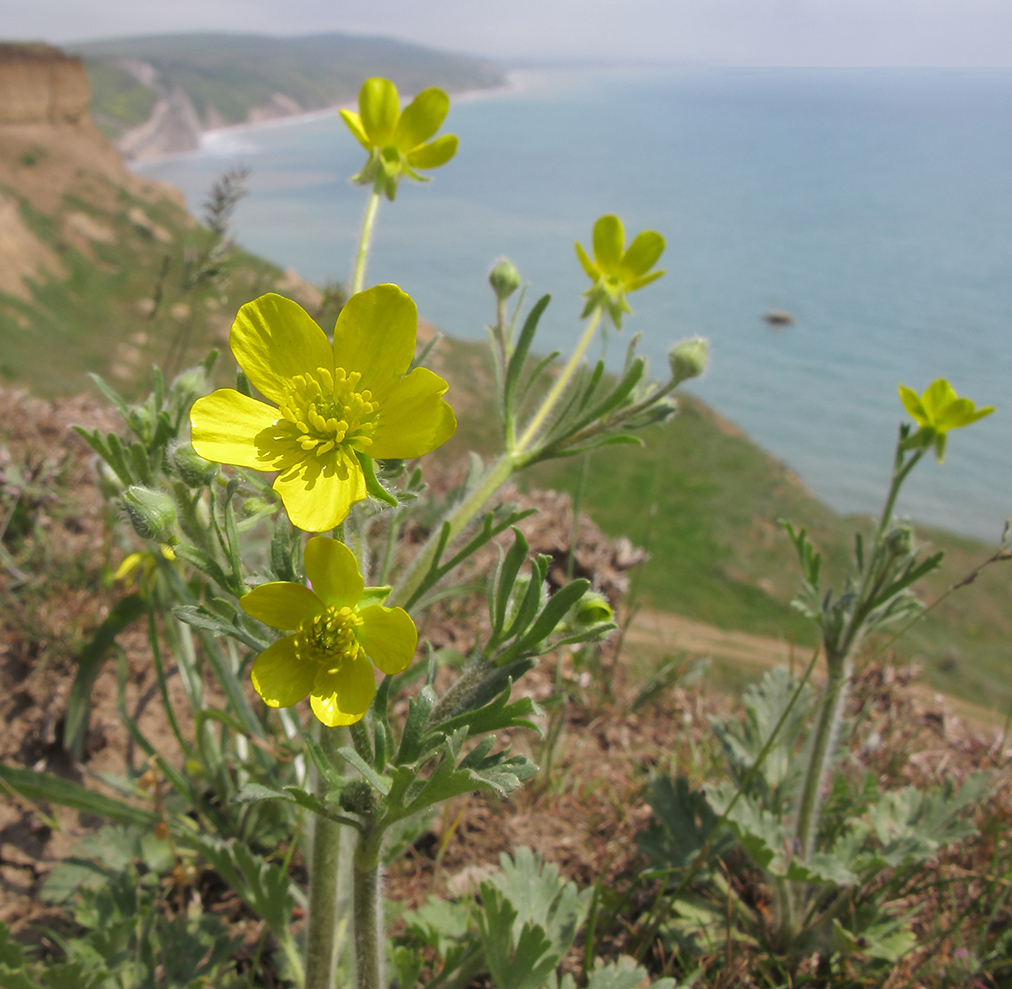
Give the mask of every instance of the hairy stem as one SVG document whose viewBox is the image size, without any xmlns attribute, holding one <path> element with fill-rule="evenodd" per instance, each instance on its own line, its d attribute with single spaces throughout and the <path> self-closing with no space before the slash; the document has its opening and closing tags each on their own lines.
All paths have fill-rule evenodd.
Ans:
<svg viewBox="0 0 1012 989">
<path fill-rule="evenodd" d="M 602 310 L 597 308 L 588 322 L 578 344 L 535 415 L 518 441 L 514 453 L 520 454 L 526 451 L 536 437 L 548 416 L 557 403 L 576 370 L 594 335 L 601 320 Z"/>
<path fill-rule="evenodd" d="M 812 749 L 806 773 L 795 833 L 799 842 L 802 857 L 807 858 L 814 850 L 815 840 L 823 791 L 826 779 L 832 764 L 853 668 L 853 663 L 850 655 L 827 657 L 829 672 Z"/>
<path fill-rule="evenodd" d="M 377 835 L 363 834 L 356 853 L 353 882 L 354 937 L 356 965 L 356 989 L 382 989 L 383 949 L 384 942 L 380 900 L 381 880 L 379 858 L 380 839 Z"/>
<path fill-rule="evenodd" d="M 305 989 L 334 989 L 337 948 L 338 912 L 337 907 L 341 833 L 341 825 L 321 817 L 315 817 L 310 855 Z M 320 744 L 332 763 L 339 767 L 341 762 L 338 749 L 347 742 L 347 730 L 321 728 Z M 326 783 L 321 778 L 316 789 L 322 796 Z"/>
<path fill-rule="evenodd" d="M 440 523 L 434 527 L 427 541 L 405 569 L 386 603 L 390 607 L 405 607 L 414 603 L 412 599 L 428 573 L 433 562 L 442 537 L 442 525 L 449 522 L 449 533 L 445 546 L 449 548 L 458 535 L 462 532 L 492 496 L 512 474 L 515 467 L 512 455 L 504 454 L 490 465 L 473 491 L 461 502 L 452 508 Z"/>
<path fill-rule="evenodd" d="M 351 291 L 352 296 L 361 291 L 364 285 L 366 265 L 380 200 L 380 193 L 375 188 L 370 195 L 364 216 L 357 249 Z"/>
</svg>

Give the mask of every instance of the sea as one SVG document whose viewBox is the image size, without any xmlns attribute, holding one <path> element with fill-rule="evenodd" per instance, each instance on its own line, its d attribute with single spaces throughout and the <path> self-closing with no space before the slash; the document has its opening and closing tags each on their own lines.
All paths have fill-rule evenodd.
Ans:
<svg viewBox="0 0 1012 989">
<path fill-rule="evenodd" d="M 920 522 L 996 542 L 1012 506 L 1012 71 L 944 70 L 729 69 L 647 66 L 514 71 L 505 88 L 455 98 L 444 129 L 460 136 L 460 153 L 425 184 L 403 181 L 395 202 L 381 204 L 366 283 L 395 281 L 415 298 L 422 316 L 454 336 L 482 339 L 495 309 L 486 276 L 497 256 L 508 255 L 529 285 L 527 301 L 552 293 L 537 344 L 541 351 L 570 349 L 580 334 L 581 293 L 589 284 L 574 255 L 574 240 L 589 247 L 593 222 L 605 212 L 620 215 L 629 235 L 652 228 L 665 236 L 664 278 L 629 297 L 635 314 L 601 343 L 610 366 L 619 365 L 633 333 L 661 379 L 672 343 L 699 334 L 711 340 L 711 367 L 690 389 L 799 475 L 820 498 L 843 513 L 876 513 L 885 496 L 902 409 L 896 392 L 899 382 L 921 391 L 940 375 L 994 415 L 951 435 L 945 464 L 926 458 L 909 479 L 897 510 Z M 210 132 L 195 152 L 135 165 L 137 172 L 175 184 L 198 212 L 214 179 L 228 168 L 249 167 L 248 194 L 235 212 L 234 236 L 243 246 L 318 283 L 348 279 L 367 193 L 349 182 L 365 155 L 333 110 L 279 122 Z M 775 328 L 763 317 L 776 310 L 792 314 L 792 324 Z"/>
</svg>

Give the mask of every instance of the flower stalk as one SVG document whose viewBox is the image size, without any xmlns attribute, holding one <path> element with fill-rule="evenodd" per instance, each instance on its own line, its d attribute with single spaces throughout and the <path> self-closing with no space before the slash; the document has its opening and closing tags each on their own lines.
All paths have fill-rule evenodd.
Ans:
<svg viewBox="0 0 1012 989">
<path fill-rule="evenodd" d="M 338 886 L 341 838 L 341 825 L 319 816 L 314 816 L 310 857 L 305 982 L 305 989 L 334 989 L 338 942 Z M 340 767 L 342 760 L 338 750 L 347 742 L 347 730 L 340 728 L 326 728 L 321 726 L 319 742 L 325 753 L 335 766 Z M 325 798 L 326 782 L 321 776 L 318 780 L 317 791 L 321 798 Z"/>
<path fill-rule="evenodd" d="M 381 194 L 379 188 L 374 188 L 370 195 L 368 200 L 357 247 L 353 277 L 350 292 L 353 296 L 364 288 L 366 266 L 380 201 Z"/>
</svg>

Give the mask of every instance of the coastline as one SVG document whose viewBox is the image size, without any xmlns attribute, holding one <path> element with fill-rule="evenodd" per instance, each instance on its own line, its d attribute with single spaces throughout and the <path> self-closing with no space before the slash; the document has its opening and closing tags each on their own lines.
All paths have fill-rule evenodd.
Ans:
<svg viewBox="0 0 1012 989">
<path fill-rule="evenodd" d="M 126 165 L 135 171 L 137 166 L 156 165 L 163 162 L 177 160 L 203 152 L 212 147 L 217 137 L 225 139 L 233 135 L 239 135 L 322 120 L 344 109 L 354 110 L 357 103 L 350 101 L 340 103 L 295 114 L 284 115 L 262 120 L 241 122 L 214 128 L 201 129 L 198 136 L 198 147 L 167 153 L 126 158 Z M 449 93 L 453 101 L 460 103 L 471 103 L 525 91 L 525 87 L 515 80 L 531 70 L 506 70 L 504 83 L 500 85 L 455 91 Z M 416 93 L 401 94 L 403 100 L 410 101 Z"/>
</svg>

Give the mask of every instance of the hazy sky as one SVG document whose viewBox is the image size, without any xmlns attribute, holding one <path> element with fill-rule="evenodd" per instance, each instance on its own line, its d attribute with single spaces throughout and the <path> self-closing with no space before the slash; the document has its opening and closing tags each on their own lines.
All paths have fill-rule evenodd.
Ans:
<svg viewBox="0 0 1012 989">
<path fill-rule="evenodd" d="M 0 0 L 0 37 L 59 42 L 150 33 L 209 30 L 291 34 L 335 30 L 384 35 L 498 57 L 629 58 L 685 60 L 742 65 L 856 65 L 1012 67 L 1012 0 L 624 0 L 377 0 L 35 0 Z"/>
</svg>

